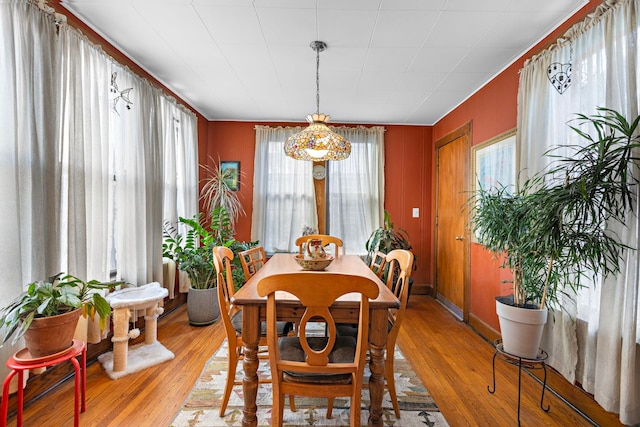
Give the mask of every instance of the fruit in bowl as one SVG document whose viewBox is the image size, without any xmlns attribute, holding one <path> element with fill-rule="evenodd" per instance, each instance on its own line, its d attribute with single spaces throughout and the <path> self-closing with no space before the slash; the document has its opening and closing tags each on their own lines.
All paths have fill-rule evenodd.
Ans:
<svg viewBox="0 0 640 427">
<path fill-rule="evenodd" d="M 306 257 L 302 254 L 295 255 L 296 262 L 302 267 L 302 270 L 311 271 L 320 271 L 325 269 L 334 259 L 334 257 L 330 255 L 327 255 L 323 258 L 316 258 L 314 259 Z"/>
</svg>

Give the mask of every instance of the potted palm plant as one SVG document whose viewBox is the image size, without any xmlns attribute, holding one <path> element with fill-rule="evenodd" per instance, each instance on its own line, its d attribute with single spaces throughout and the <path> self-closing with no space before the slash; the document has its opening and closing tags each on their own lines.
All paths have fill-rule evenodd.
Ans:
<svg viewBox="0 0 640 427">
<path fill-rule="evenodd" d="M 84 281 L 74 276 L 60 273 L 45 280 L 29 283 L 27 290 L 6 307 L 0 309 L 0 326 L 4 327 L 4 334 L 2 344 L 4 344 L 13 336 L 12 345 L 24 336 L 29 353 L 35 358 L 57 353 L 70 347 L 76 326 L 80 315 L 93 319 L 97 315 L 100 320 L 100 326 L 103 330 L 111 310 L 110 305 L 98 290 L 112 290 L 123 282 L 111 282 L 105 283 L 94 280 Z"/>
<path fill-rule="evenodd" d="M 587 142 L 582 146 L 562 146 L 569 154 L 558 155 L 557 147 L 546 154 L 553 157 L 552 167 L 525 180 L 518 188 L 500 187 L 487 189 L 480 186 L 471 198 L 473 230 L 479 242 L 496 255 L 504 257 L 502 266 L 513 273 L 513 294 L 507 297 L 497 297 L 497 306 L 504 349 L 508 353 L 529 358 L 536 357 L 547 314 L 547 306 L 562 309 L 560 295 L 568 291 L 574 293 L 583 286 L 585 277 L 617 273 L 623 250 L 628 249 L 611 229 L 613 223 L 624 224 L 628 214 L 633 210 L 633 187 L 637 182 L 637 159 L 632 152 L 639 147 L 638 125 L 640 117 L 630 122 L 613 110 L 600 108 L 595 116 L 577 115 L 578 126 L 569 126 Z M 526 326 L 532 333 L 532 339 L 525 339 L 522 330 L 511 334 L 511 326 L 525 324 L 530 320 L 538 326 Z M 594 136 L 585 131 L 585 126 L 592 129 Z"/>
</svg>

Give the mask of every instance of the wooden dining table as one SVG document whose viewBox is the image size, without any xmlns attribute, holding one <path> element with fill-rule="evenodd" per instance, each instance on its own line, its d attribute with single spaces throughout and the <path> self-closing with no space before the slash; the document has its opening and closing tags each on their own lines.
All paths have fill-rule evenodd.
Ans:
<svg viewBox="0 0 640 427">
<path fill-rule="evenodd" d="M 232 299 L 232 303 L 242 307 L 243 311 L 244 371 L 243 385 L 244 405 L 242 426 L 257 426 L 257 408 L 256 401 L 258 385 L 258 346 L 262 321 L 266 320 L 266 297 L 260 297 L 257 292 L 257 284 L 265 277 L 276 274 L 291 273 L 300 274 L 300 283 L 303 287 L 305 275 L 322 275 L 326 272 L 348 274 L 363 276 L 378 284 L 380 291 L 377 299 L 370 301 L 369 363 L 370 367 L 369 390 L 370 396 L 369 425 L 382 425 L 382 403 L 384 392 L 384 360 L 388 329 L 388 309 L 399 307 L 399 301 L 385 285 L 368 267 L 358 255 L 343 255 L 338 257 L 323 271 L 303 271 L 294 258 L 295 254 L 285 254 L 277 253 L 236 292 Z M 358 323 L 360 295 L 351 293 L 341 296 L 332 306 L 331 313 L 337 323 Z M 277 316 L 280 321 L 296 321 L 301 318 L 304 310 L 299 301 L 291 294 L 278 292 L 275 299 L 279 302 Z"/>
</svg>

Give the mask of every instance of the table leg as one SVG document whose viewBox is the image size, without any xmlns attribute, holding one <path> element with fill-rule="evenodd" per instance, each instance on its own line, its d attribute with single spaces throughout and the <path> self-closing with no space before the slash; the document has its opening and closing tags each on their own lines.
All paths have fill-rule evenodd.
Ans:
<svg viewBox="0 0 640 427">
<path fill-rule="evenodd" d="M 7 375 L 3 384 L 2 405 L 2 415 L 1 413 L 2 418 L 0 421 L 0 427 L 6 427 L 7 418 L 8 414 L 8 403 L 10 394 L 9 392 L 10 382 L 15 375 L 17 371 L 13 370 Z"/>
<path fill-rule="evenodd" d="M 382 403 L 384 392 L 384 351 L 388 334 L 387 313 L 387 308 L 383 309 L 375 309 L 371 310 L 370 347 L 370 369 L 371 375 L 369 381 L 370 406 L 369 425 L 382 425 Z M 393 355 L 387 355 L 387 357 L 393 357 Z"/>
<path fill-rule="evenodd" d="M 247 305 L 243 307 L 243 332 L 242 337 L 244 344 L 244 353 L 243 366 L 244 372 L 243 385 L 244 405 L 242 426 L 257 426 L 257 407 L 256 403 L 258 384 L 258 377 L 257 372 L 259 364 L 258 353 L 258 346 L 260 334 L 260 326 L 259 307 Z"/>
</svg>

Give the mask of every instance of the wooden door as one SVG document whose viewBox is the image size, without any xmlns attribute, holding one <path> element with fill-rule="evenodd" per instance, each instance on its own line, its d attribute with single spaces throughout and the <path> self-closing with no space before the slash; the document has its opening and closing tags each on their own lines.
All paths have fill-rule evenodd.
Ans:
<svg viewBox="0 0 640 427">
<path fill-rule="evenodd" d="M 436 288 L 437 298 L 459 318 L 468 321 L 469 268 L 468 215 L 466 204 L 469 197 L 469 164 L 471 133 L 471 125 L 467 124 L 436 142 Z"/>
</svg>

